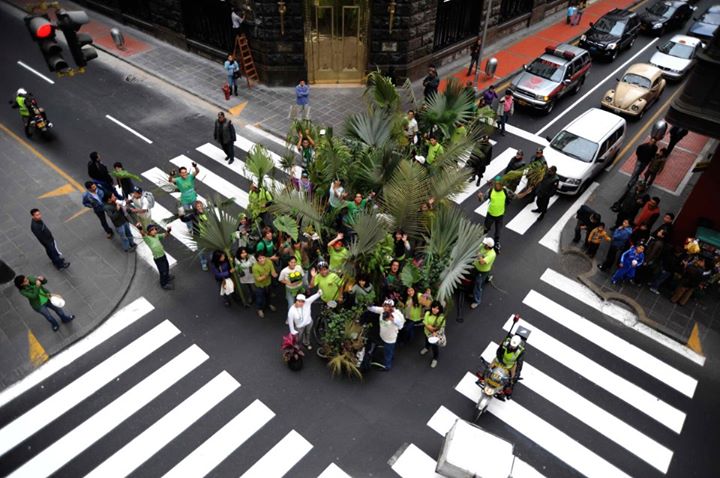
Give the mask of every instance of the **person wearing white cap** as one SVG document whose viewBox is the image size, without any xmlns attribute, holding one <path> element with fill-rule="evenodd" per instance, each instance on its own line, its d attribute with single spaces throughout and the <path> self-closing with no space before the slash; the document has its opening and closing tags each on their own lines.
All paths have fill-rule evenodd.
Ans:
<svg viewBox="0 0 720 478">
<path fill-rule="evenodd" d="M 379 314 L 380 318 L 379 323 L 379 334 L 380 338 L 383 343 L 384 357 L 384 371 L 389 371 L 392 366 L 394 352 L 398 334 L 403 327 L 405 322 L 405 318 L 400 310 L 395 309 L 393 300 L 387 298 L 383 303 L 383 307 L 373 306 L 368 307 L 368 311 L 374 313 Z"/>
<path fill-rule="evenodd" d="M 290 334 L 297 336 L 297 341 L 302 343 L 308 350 L 312 350 L 310 343 L 309 333 L 313 322 L 311 314 L 311 306 L 321 295 L 320 290 L 313 295 L 307 298 L 304 294 L 298 294 L 295 298 L 295 303 L 289 308 L 287 322 L 289 328 Z"/>
<path fill-rule="evenodd" d="M 496 242 L 490 237 L 483 238 L 484 239 L 476 260 L 473 264 L 477 271 L 473 293 L 473 302 L 470 307 L 474 309 L 478 307 L 482 300 L 483 285 L 490 275 L 496 256 L 496 252 L 494 248 Z"/>
</svg>

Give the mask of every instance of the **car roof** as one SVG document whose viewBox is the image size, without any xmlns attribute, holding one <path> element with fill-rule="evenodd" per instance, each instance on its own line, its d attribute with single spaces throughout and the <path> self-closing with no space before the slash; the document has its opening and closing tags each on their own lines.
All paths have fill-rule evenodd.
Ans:
<svg viewBox="0 0 720 478">
<path fill-rule="evenodd" d="M 599 143 L 610 129 L 614 128 L 620 123 L 626 122 L 623 118 L 615 114 L 596 108 L 590 108 L 584 113 L 567 126 L 564 130 L 591 141 Z"/>
<path fill-rule="evenodd" d="M 587 54 L 587 51 L 581 48 L 566 43 L 562 43 L 554 47 L 554 51 L 559 54 L 546 52 L 538 58 L 549 61 L 557 64 L 563 66 L 569 63 L 574 59 L 565 58 L 562 54 L 566 52 L 572 53 L 576 58 L 583 54 Z"/>
<path fill-rule="evenodd" d="M 629 10 L 616 8 L 606 13 L 603 17 L 615 19 L 626 19 L 638 15 L 634 12 Z"/>
<path fill-rule="evenodd" d="M 670 40 L 675 43 L 681 43 L 693 47 L 698 46 L 696 45 L 702 42 L 699 38 L 691 36 L 678 34 L 673 36 Z"/>
<path fill-rule="evenodd" d="M 637 63 L 632 65 L 627 69 L 626 74 L 630 73 L 634 74 L 653 80 L 662 74 L 661 70 L 654 66 L 646 63 Z"/>
</svg>

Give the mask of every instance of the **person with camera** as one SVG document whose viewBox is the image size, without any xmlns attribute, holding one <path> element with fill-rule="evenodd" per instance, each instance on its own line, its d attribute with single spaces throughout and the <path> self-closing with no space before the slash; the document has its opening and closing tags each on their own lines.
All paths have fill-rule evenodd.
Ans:
<svg viewBox="0 0 720 478">
<path fill-rule="evenodd" d="M 174 169 L 172 170 L 169 176 L 168 181 L 176 187 L 180 193 L 180 204 L 184 212 L 185 211 L 193 211 L 193 205 L 197 199 L 197 193 L 195 189 L 195 179 L 199 174 L 199 169 L 196 162 L 192 161 L 193 172 L 189 173 L 186 167 L 180 167 L 178 171 L 179 177 Z M 187 222 L 188 231 L 192 231 L 193 226 L 191 222 Z"/>
<path fill-rule="evenodd" d="M 395 302 L 391 299 L 386 299 L 383 303 L 382 307 L 376 306 L 367 307 L 369 312 L 379 314 L 379 335 L 383 346 L 384 354 L 383 371 L 389 371 L 392 367 L 395 348 L 399 331 L 404 327 L 405 319 L 401 311 L 395 308 Z"/>
<path fill-rule="evenodd" d="M 51 299 L 52 294 L 44 287 L 48 280 L 43 276 L 32 276 L 18 275 L 14 279 L 14 283 L 20 294 L 27 298 L 33 310 L 42 315 L 51 325 L 54 332 L 59 331 L 59 326 L 54 317 L 50 314 L 50 310 L 54 311 L 63 323 L 68 323 L 75 319 L 75 315 L 67 315 L 60 305 L 55 305 Z"/>
</svg>

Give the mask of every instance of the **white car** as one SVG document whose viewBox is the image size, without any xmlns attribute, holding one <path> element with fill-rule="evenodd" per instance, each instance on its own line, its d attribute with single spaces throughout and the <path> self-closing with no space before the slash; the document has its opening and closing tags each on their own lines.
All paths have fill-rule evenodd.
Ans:
<svg viewBox="0 0 720 478">
<path fill-rule="evenodd" d="M 658 51 L 651 58 L 650 63 L 660 69 L 665 77 L 672 80 L 681 80 L 694 65 L 697 53 L 705 46 L 700 39 L 694 37 L 683 35 L 676 35 L 662 45 L 657 47 Z"/>
</svg>

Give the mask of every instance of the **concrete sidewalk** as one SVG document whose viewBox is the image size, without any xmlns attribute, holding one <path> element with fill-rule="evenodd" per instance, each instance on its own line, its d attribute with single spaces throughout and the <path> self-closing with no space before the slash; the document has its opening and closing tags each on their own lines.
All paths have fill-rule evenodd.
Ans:
<svg viewBox="0 0 720 478">
<path fill-rule="evenodd" d="M 21 295 L 12 282 L 0 286 L 0 389 L 22 378 L 53 355 L 90 332 L 111 314 L 124 297 L 135 274 L 136 255 L 123 252 L 117 239 L 108 240 L 95 215 L 81 204 L 81 185 L 68 176 L 62 177 L 32 146 L 32 141 L 42 141 L 39 137 L 26 141 L 22 136 L 22 129 L 19 122 L 9 127 L 0 124 L 0 169 L 9 181 L 4 181 L 1 195 L 3 207 L 0 211 L 0 248 L 3 260 L 19 275 L 44 275 L 48 280 L 47 288 L 52 292 L 62 295 L 67 304 L 64 310 L 77 316 L 70 324 L 60 324 L 59 332 L 53 332 L 48 322 L 31 308 L 26 298 Z M 56 270 L 40 244 L 31 232 L 31 219 L 29 211 L 35 207 L 41 210 L 46 225 L 51 230 L 62 253 L 71 266 L 63 271 Z"/>
</svg>

